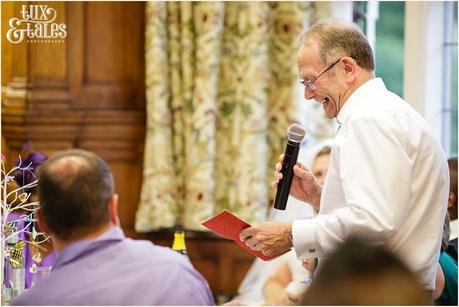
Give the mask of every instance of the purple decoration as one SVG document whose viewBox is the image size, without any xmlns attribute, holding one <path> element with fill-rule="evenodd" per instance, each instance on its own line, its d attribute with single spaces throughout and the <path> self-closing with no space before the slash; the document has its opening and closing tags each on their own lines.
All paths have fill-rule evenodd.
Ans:
<svg viewBox="0 0 459 307">
<path fill-rule="evenodd" d="M 19 158 L 17 159 L 15 164 L 17 167 L 21 163 L 21 168 L 16 170 L 14 173 L 15 181 L 21 186 L 26 185 L 36 180 L 36 171 L 40 165 L 44 163 L 47 159 L 47 157 L 44 153 L 37 151 L 38 152 L 33 152 L 28 155 L 26 159 L 22 160 L 22 164 Z M 30 190 L 25 191 L 30 193 Z"/>
</svg>

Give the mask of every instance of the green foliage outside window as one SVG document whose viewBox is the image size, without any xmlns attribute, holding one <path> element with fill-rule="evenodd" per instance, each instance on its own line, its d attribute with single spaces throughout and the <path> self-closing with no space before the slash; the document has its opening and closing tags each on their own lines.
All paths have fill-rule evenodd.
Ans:
<svg viewBox="0 0 459 307">
<path fill-rule="evenodd" d="M 376 68 L 375 72 L 377 77 L 381 77 L 384 81 L 388 89 L 398 94 L 399 96 L 403 97 L 403 82 L 404 50 L 404 20 L 405 6 L 404 2 L 379 2 L 379 17 L 376 24 L 376 39 L 375 54 Z"/>
</svg>

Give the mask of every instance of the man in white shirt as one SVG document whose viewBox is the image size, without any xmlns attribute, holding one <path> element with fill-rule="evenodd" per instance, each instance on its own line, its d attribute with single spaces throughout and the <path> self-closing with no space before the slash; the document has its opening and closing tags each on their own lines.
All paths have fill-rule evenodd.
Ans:
<svg viewBox="0 0 459 307">
<path fill-rule="evenodd" d="M 426 290 L 433 291 L 441 241 L 441 235 L 448 202 L 449 182 L 448 166 L 440 145 L 426 122 L 401 98 L 387 90 L 382 80 L 374 77 L 374 62 L 371 48 L 366 38 L 356 26 L 337 21 L 320 21 L 303 35 L 303 42 L 298 54 L 298 68 L 306 99 L 313 99 L 321 103 L 328 118 L 336 118 L 339 126 L 332 148 L 329 170 L 323 187 L 307 168 L 299 163 L 294 167 L 295 174 L 290 193 L 295 198 L 313 205 L 319 213 L 316 218 L 308 220 L 297 220 L 292 223 L 262 223 L 241 231 L 240 238 L 251 248 L 272 255 L 288 250 L 293 246 L 299 259 L 318 257 L 320 271 L 320 258 L 329 254 L 340 244 L 352 235 L 360 236 L 377 245 L 385 245 L 403 260 L 419 277 L 420 281 Z M 277 163 L 273 188 L 281 177 L 281 163 Z"/>
</svg>

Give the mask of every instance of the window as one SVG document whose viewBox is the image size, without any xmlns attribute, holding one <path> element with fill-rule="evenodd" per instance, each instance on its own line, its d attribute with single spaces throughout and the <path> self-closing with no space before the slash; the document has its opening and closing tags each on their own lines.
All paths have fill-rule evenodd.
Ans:
<svg viewBox="0 0 459 307">
<path fill-rule="evenodd" d="M 445 16 L 444 21 L 444 29 L 443 56 L 444 60 L 443 65 L 444 80 L 443 85 L 443 93 L 442 124 L 442 144 L 448 156 L 457 156 L 458 152 L 458 65 L 457 53 L 458 47 L 457 43 L 458 37 L 457 21 L 458 17 L 458 2 L 444 2 L 444 12 Z"/>
<path fill-rule="evenodd" d="M 447 156 L 457 156 L 458 152 L 458 77 L 457 39 L 458 35 L 457 23 L 458 5 L 456 1 L 435 2 L 413 1 L 402 2 L 388 1 L 353 2 L 354 15 L 354 21 L 362 27 L 374 48 L 376 67 L 375 73 L 377 77 L 382 77 L 389 89 L 405 99 L 409 103 L 426 119 L 441 142 Z"/>
<path fill-rule="evenodd" d="M 383 79 L 388 89 L 403 97 L 403 83 L 404 51 L 404 18 L 405 6 L 404 2 L 391 2 L 380 2 L 379 7 L 379 17 L 376 22 L 375 60 L 376 64 L 375 75 Z"/>
</svg>

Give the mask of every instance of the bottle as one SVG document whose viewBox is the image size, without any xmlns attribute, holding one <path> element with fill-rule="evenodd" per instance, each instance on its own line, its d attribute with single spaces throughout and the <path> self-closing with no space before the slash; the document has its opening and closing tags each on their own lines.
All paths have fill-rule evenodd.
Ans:
<svg viewBox="0 0 459 307">
<path fill-rule="evenodd" d="M 173 250 L 187 257 L 188 259 L 188 255 L 185 242 L 185 232 L 183 231 L 175 231 L 174 234 L 174 239 L 172 247 Z"/>
</svg>

